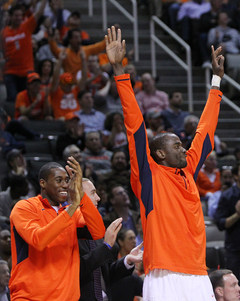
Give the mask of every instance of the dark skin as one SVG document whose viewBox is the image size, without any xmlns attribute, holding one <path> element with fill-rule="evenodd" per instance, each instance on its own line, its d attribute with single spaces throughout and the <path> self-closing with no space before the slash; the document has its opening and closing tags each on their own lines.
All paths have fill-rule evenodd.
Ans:
<svg viewBox="0 0 240 301">
<path fill-rule="evenodd" d="M 157 162 L 158 164 L 170 167 L 183 168 L 187 166 L 186 155 L 186 150 L 182 146 L 182 144 L 178 136 L 174 135 L 176 134 L 168 133 L 166 139 L 165 146 L 156 150 Z M 126 45 L 125 40 L 121 40 L 121 31 L 119 28 L 117 34 L 114 25 L 110 28 L 112 29 L 108 28 L 108 33 L 105 37 L 106 45 L 106 50 L 110 64 L 111 64 L 115 75 L 116 76 L 124 74 L 124 71 L 122 65 L 122 61 L 126 53 Z M 213 46 L 211 46 L 212 54 L 212 66 L 213 74 L 218 76 L 222 78 L 224 74 L 224 57 L 220 54 L 223 47 L 218 47 L 215 51 Z M 211 89 L 219 90 L 219 87 L 215 86 L 212 86 Z"/>
</svg>

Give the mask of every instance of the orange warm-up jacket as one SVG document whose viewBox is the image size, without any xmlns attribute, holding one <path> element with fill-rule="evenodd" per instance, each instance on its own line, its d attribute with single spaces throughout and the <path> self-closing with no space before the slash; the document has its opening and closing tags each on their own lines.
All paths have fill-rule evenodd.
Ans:
<svg viewBox="0 0 240 301">
<path fill-rule="evenodd" d="M 144 253 L 143 258 L 145 273 L 147 274 L 150 270 L 157 269 L 165 269 L 186 274 L 207 275 L 205 260 L 205 253 L 206 243 L 204 219 L 198 190 L 195 183 L 199 171 L 206 158 L 214 148 L 214 134 L 217 123 L 222 93 L 218 90 L 211 89 L 207 103 L 203 112 L 191 147 L 187 153 L 187 168 L 181 169 L 167 167 L 157 164 L 150 155 L 147 136 L 143 118 L 132 89 L 129 75 L 126 74 L 115 77 L 120 98 L 122 103 L 124 115 L 125 125 L 127 129 L 131 167 L 131 182 L 132 188 L 140 203 L 140 207 L 144 238 Z"/>
<path fill-rule="evenodd" d="M 56 301 L 77 301 L 80 297 L 79 274 L 80 268 L 79 249 L 78 245 L 77 232 L 78 227 L 82 228 L 86 225 L 93 239 L 99 239 L 103 237 L 105 233 L 105 229 L 102 218 L 95 206 L 86 194 L 81 201 L 81 209 L 77 209 L 71 218 L 64 207 L 60 208 L 58 213 L 51 207 L 47 199 L 43 199 L 41 195 L 25 200 L 19 201 L 14 207 L 10 217 L 11 227 L 12 267 L 9 285 L 12 301 L 30 300 L 39 301 L 47 300 Z"/>
</svg>

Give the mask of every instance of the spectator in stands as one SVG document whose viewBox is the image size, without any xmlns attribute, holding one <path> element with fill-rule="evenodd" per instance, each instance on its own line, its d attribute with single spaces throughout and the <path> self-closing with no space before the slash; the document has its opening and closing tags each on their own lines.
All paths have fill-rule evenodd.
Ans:
<svg viewBox="0 0 240 301">
<path fill-rule="evenodd" d="M 10 270 L 8 264 L 5 260 L 0 260 L 0 292 L 1 300 L 10 301 L 10 294 L 8 285 L 10 277 Z"/>
<path fill-rule="evenodd" d="M 11 180 L 13 176 L 18 175 L 24 176 L 27 178 L 28 182 L 28 189 L 29 187 L 28 196 L 30 197 L 34 195 L 37 195 L 40 191 L 37 175 L 30 170 L 28 170 L 26 160 L 21 151 L 16 149 L 13 149 L 7 153 L 7 157 L 6 158 L 9 169 L 9 170 L 8 174 L 3 177 L 1 181 L 1 187 L 4 192 L 10 185 Z"/>
<path fill-rule="evenodd" d="M 49 43 L 47 43 L 39 48 L 36 54 L 36 59 L 37 57 L 38 61 L 41 61 L 45 59 L 54 60 L 56 60 L 55 56 L 52 54 Z M 56 28 L 52 28 L 52 31 L 51 35 L 52 39 L 56 42 L 57 46 L 57 47 L 61 49 L 63 47 L 60 38 L 60 34 L 58 29 Z"/>
<path fill-rule="evenodd" d="M 63 159 L 67 162 L 68 157 L 72 156 L 75 160 L 79 163 L 82 170 L 83 176 L 89 179 L 94 182 L 98 181 L 97 180 L 97 176 L 95 173 L 91 164 L 87 162 L 84 162 L 83 157 L 83 156 L 80 149 L 74 144 L 71 144 L 66 147 L 63 152 Z"/>
<path fill-rule="evenodd" d="M 142 292 L 143 282 L 142 278 L 140 277 L 135 273 L 132 274 L 132 275 L 124 278 L 117 282 L 112 285 L 111 290 L 113 300 L 118 301 L 123 301 L 121 300 L 127 301 L 138 300 L 136 296 L 142 296 Z M 122 230 L 118 233 L 117 240 L 117 241 L 120 247 L 120 251 L 119 256 L 121 259 L 121 254 L 128 254 L 132 249 L 135 244 L 136 246 L 136 238 L 134 232 L 131 230 Z"/>
<path fill-rule="evenodd" d="M 103 131 L 104 129 L 104 124 L 106 117 L 102 112 L 98 111 L 93 108 L 94 102 L 91 92 L 84 90 L 85 91 L 80 91 L 77 97 L 81 108 L 80 111 L 76 112 L 80 119 L 80 123 L 84 124 L 84 130 L 85 132 L 94 131 Z"/>
<path fill-rule="evenodd" d="M 16 98 L 15 109 L 15 118 L 21 120 L 26 120 L 31 119 L 36 120 L 47 119 L 52 120 L 51 113 L 51 108 L 49 102 L 48 94 L 44 91 L 40 89 L 41 87 L 41 79 L 38 73 L 33 72 L 27 75 L 27 89 L 18 93 Z"/>
<path fill-rule="evenodd" d="M 6 189 L 8 190 L 0 192 L 0 216 L 3 216 L 9 219 L 11 211 L 14 206 L 19 200 L 24 198 L 28 198 L 27 194 L 29 193 L 28 181 L 26 177 L 19 175 L 15 175 L 11 177 L 10 182 L 10 186 Z"/>
<path fill-rule="evenodd" d="M 76 29 L 75 28 L 80 30 L 82 42 L 82 45 L 86 45 L 93 44 L 90 39 L 90 37 L 87 32 L 81 29 L 81 15 L 79 11 L 73 11 L 68 18 L 67 22 L 67 26 L 63 25 L 60 29 L 61 39 L 62 37 L 63 41 L 65 40 L 67 36 L 67 32 L 72 29 Z"/>
<path fill-rule="evenodd" d="M 240 163 L 240 145 L 237 145 L 234 150 L 234 155 L 238 163 L 238 160 Z"/>
<path fill-rule="evenodd" d="M 127 152 L 125 150 L 121 149 L 116 149 L 115 151 L 114 149 L 111 159 L 111 170 L 102 177 L 101 176 L 101 180 L 105 182 L 107 185 L 107 191 L 110 191 L 112 187 L 118 184 L 124 188 L 127 192 L 131 202 L 131 209 L 136 210 L 138 207 L 138 202 L 137 202 L 134 194 L 131 188 L 130 179 L 130 168 L 128 162 L 127 156 Z"/>
<path fill-rule="evenodd" d="M 2 156 L 6 156 L 7 152 L 15 148 L 23 150 L 25 150 L 25 145 L 22 141 L 18 141 L 14 138 L 12 134 L 6 130 L 6 126 L 8 117 L 5 111 L 1 110 L 0 113 L 0 153 L 4 155 Z"/>
<path fill-rule="evenodd" d="M 192 46 L 193 46 L 194 41 L 199 29 L 199 20 L 202 14 L 207 12 L 211 10 L 211 6 L 210 3 L 203 0 L 191 0 L 186 2 L 181 5 L 177 15 L 177 20 L 180 24 L 180 35 L 182 39 Z"/>
<path fill-rule="evenodd" d="M 127 191 L 120 184 L 116 183 L 109 189 L 109 199 L 110 203 L 112 206 L 112 210 L 108 214 L 103 217 L 105 227 L 107 227 L 117 218 L 121 217 L 123 218 L 122 222 L 123 228 L 132 230 L 135 234 L 136 236 L 137 234 L 137 226 L 136 226 L 139 213 L 139 212 L 132 210 L 129 208 L 131 204 L 129 196 Z"/>
<path fill-rule="evenodd" d="M 12 236 L 12 264 L 11 279 L 9 286 L 12 300 L 22 298 L 40 300 L 79 300 L 80 296 L 79 278 L 80 268 L 79 250 L 77 238 L 77 229 L 82 230 L 87 227 L 92 239 L 101 239 L 105 233 L 105 228 L 100 215 L 90 199 L 82 190 L 82 173 L 79 165 L 75 159 L 70 156 L 66 170 L 59 164 L 54 162 L 50 162 L 41 167 L 39 174 L 39 183 L 41 187 L 41 194 L 33 198 L 19 201 L 14 207 L 10 216 Z M 19 243 L 26 248 L 26 251 L 19 247 Z M 68 197 L 70 205 L 65 205 Z M 34 264 L 31 263 L 34 257 Z M 22 254 L 23 258 L 19 255 Z"/>
<path fill-rule="evenodd" d="M 158 133 L 162 133 L 168 131 L 173 131 L 173 130 L 172 126 L 162 114 L 162 112 L 157 109 L 152 109 L 145 113 L 146 128 L 147 126 L 148 136 L 151 131 L 153 137 L 155 135 Z"/>
<path fill-rule="evenodd" d="M 88 240 L 79 240 L 80 258 L 80 286 L 81 296 L 80 300 L 84 300 L 93 301 L 98 300 L 95 290 L 96 284 L 100 287 L 100 299 L 102 301 L 101 294 L 103 298 L 107 296 L 107 300 L 112 301 L 112 298 L 110 289 L 111 285 L 124 277 L 131 275 L 134 269 L 134 264 L 141 261 L 142 255 L 141 246 L 139 246 L 133 250 L 126 256 L 114 262 L 116 245 L 114 245 L 117 234 L 121 227 L 121 218 L 116 220 L 107 228 L 104 239 L 95 243 L 95 242 Z M 97 208 L 100 199 L 92 182 L 87 179 L 84 179 L 83 184 L 83 189 L 92 201 Z M 99 273 L 99 281 L 101 277 L 100 272 L 102 275 L 102 280 L 104 284 L 102 287 L 101 281 L 97 282 L 96 273 Z"/>
<path fill-rule="evenodd" d="M 208 201 L 208 216 L 209 216 L 214 219 L 215 213 L 217 209 L 220 198 L 223 192 L 232 186 L 234 182 L 234 180 L 232 172 L 232 166 L 222 166 L 220 170 L 220 173 L 221 189 L 215 192 L 211 195 L 209 196 Z"/>
<path fill-rule="evenodd" d="M 51 19 L 52 25 L 55 28 L 60 28 L 62 24 L 67 24 L 68 17 L 69 17 L 71 13 L 69 10 L 65 9 L 64 10 L 64 5 L 63 1 L 55 0 L 50 0 L 48 1 L 49 5 L 48 7 L 47 5 L 44 11 L 44 16 L 48 17 Z"/>
<path fill-rule="evenodd" d="M 106 97 L 106 109 L 105 113 L 110 112 L 108 113 L 112 112 L 117 111 L 122 113 L 122 108 L 121 101 L 119 97 L 115 81 L 114 76 L 112 76 L 110 80 L 110 88 L 108 93 Z"/>
<path fill-rule="evenodd" d="M 72 145 L 73 144 L 80 148 L 82 151 L 85 147 L 84 142 L 84 125 L 79 123 L 79 116 L 74 113 L 71 112 L 65 115 L 65 126 L 66 130 L 65 133 L 59 135 L 57 139 L 56 146 L 56 153 L 59 158 L 62 158 L 63 151 L 68 145 Z"/>
<path fill-rule="evenodd" d="M 108 82 L 109 78 L 109 75 L 105 72 L 102 71 L 99 64 L 98 56 L 96 55 L 89 55 L 88 59 L 87 60 L 87 65 L 88 69 L 86 83 L 84 89 L 92 93 L 93 96 L 98 94 L 102 95 L 103 88 L 105 90 L 107 94 L 108 90 L 109 89 L 106 90 L 105 88 Z M 77 80 L 78 80 L 82 78 L 82 71 L 78 71 L 77 76 Z"/>
<path fill-rule="evenodd" d="M 207 12 L 202 14 L 200 18 L 199 29 L 198 44 L 200 53 L 202 58 L 202 63 L 203 61 L 202 67 L 205 68 L 209 63 L 210 65 L 210 53 L 208 45 L 207 46 L 208 33 L 210 29 L 216 27 L 217 25 L 218 14 L 220 10 L 222 5 L 222 1 L 220 0 L 212 0 L 210 1 L 211 5 L 211 10 Z"/>
<path fill-rule="evenodd" d="M 216 152 L 212 151 L 206 160 L 203 166 L 200 170 L 197 179 L 196 184 L 201 198 L 206 198 L 207 200 L 211 194 L 221 189 L 220 173 L 218 169 L 217 168 L 217 159 Z"/>
<path fill-rule="evenodd" d="M 240 268 L 239 270 L 240 262 L 240 220 L 239 222 L 240 216 L 240 163 L 233 167 L 232 171 L 236 184 L 222 193 L 215 216 L 215 221 L 220 231 L 226 230 L 225 239 L 225 246 L 226 254 L 225 252 L 226 268 L 231 269 L 238 279 L 240 279 Z"/>
<path fill-rule="evenodd" d="M 210 280 L 212 284 L 216 300 L 217 301 L 235 301 L 240 300 L 240 289 L 239 285 L 238 280 L 231 270 L 223 269 L 219 269 L 210 273 L 209 276 Z"/>
<path fill-rule="evenodd" d="M 6 86 L 7 92 L 7 101 L 11 101 L 14 102 L 18 93 L 26 88 L 26 78 L 29 71 L 34 71 L 33 56 L 33 51 L 32 47 L 31 36 L 36 26 L 37 22 L 42 14 L 47 0 L 41 0 L 39 8 L 30 18 L 23 22 L 23 14 L 22 10 L 20 6 L 13 6 L 9 11 L 11 18 L 11 23 L 2 30 L 0 40 L 0 51 L 2 47 L 4 58 L 6 62 L 4 69 L 4 82 Z"/>
<path fill-rule="evenodd" d="M 142 84 L 143 86 L 143 90 L 138 93 L 137 92 L 136 98 L 137 100 L 142 113 L 144 114 L 149 110 L 153 108 L 158 109 L 161 111 L 165 109 L 169 106 L 168 96 L 166 92 L 162 91 L 156 89 L 155 81 L 152 77 L 150 73 L 144 73 L 141 77 Z"/>
<path fill-rule="evenodd" d="M 62 67 L 62 63 L 67 55 L 65 49 L 61 49 L 63 50 L 59 53 L 59 58 L 57 63 L 56 63 L 51 86 L 50 93 L 51 102 L 53 113 L 55 119 L 60 119 L 64 120 L 67 113 L 79 111 L 80 107 L 78 101 L 77 96 L 80 90 L 82 90 L 85 85 L 86 73 L 85 55 L 83 51 L 80 52 L 81 57 L 84 62 L 82 66 L 83 66 L 83 77 L 79 80 L 77 80 L 77 85 L 74 85 L 75 81 L 71 73 L 65 72 L 60 75 L 60 72 Z"/>
<path fill-rule="evenodd" d="M 176 133 L 180 133 L 180 132 L 184 131 L 184 118 L 190 114 L 186 111 L 182 111 L 183 99 L 182 93 L 180 92 L 175 91 L 175 92 L 169 94 L 169 106 L 166 110 L 162 111 L 162 116 L 164 116 L 169 124 L 173 127 L 173 131 Z"/>
<path fill-rule="evenodd" d="M 38 73 L 40 77 L 41 81 L 41 89 L 45 89 L 45 93 L 48 94 L 51 86 L 51 81 L 53 73 L 54 64 L 52 60 L 50 59 L 44 59 L 40 61 L 39 60 L 38 69 Z"/>
<path fill-rule="evenodd" d="M 225 53 L 239 54 L 239 47 L 240 46 L 239 39 L 239 32 L 235 29 L 228 26 L 229 20 L 228 14 L 224 12 L 220 12 L 218 16 L 218 26 L 215 27 L 210 30 L 208 34 L 208 45 L 214 45 L 214 47 L 222 46 L 223 51 Z"/>
<path fill-rule="evenodd" d="M 130 78 L 134 93 L 135 93 L 135 95 L 140 91 L 142 90 L 142 82 L 138 76 L 137 77 L 137 72 L 135 66 L 133 64 L 129 64 L 124 67 L 124 69 L 125 73 L 129 73 L 130 74 Z"/>
<path fill-rule="evenodd" d="M 126 129 L 124 123 L 124 119 L 122 114 L 118 112 L 113 112 L 109 114 L 108 114 L 105 120 L 104 127 L 105 129 L 109 131 L 109 135 L 107 135 L 107 138 L 105 144 L 107 148 L 108 149 L 112 151 L 119 148 L 126 149 L 127 151 L 128 140 L 127 142 Z"/>
<path fill-rule="evenodd" d="M 0 259 L 3 260 L 7 261 L 9 264 L 9 262 L 11 259 L 11 234 L 9 230 L 5 229 L 0 231 Z"/>
<path fill-rule="evenodd" d="M 66 50 L 67 55 L 63 62 L 63 66 L 64 72 L 70 72 L 75 80 L 76 76 L 76 75 L 79 70 L 82 70 L 82 64 L 81 51 L 82 49 L 85 53 L 87 59 L 89 55 L 99 54 L 97 53 L 99 53 L 105 49 L 105 39 L 100 42 L 91 45 L 85 46 L 81 46 L 81 33 L 79 29 L 72 29 L 68 31 L 67 38 L 68 42 L 68 46 Z M 57 59 L 58 58 L 61 50 L 57 45 L 57 43 L 52 39 L 50 39 L 49 41 L 50 45 L 50 49 Z"/>
<path fill-rule="evenodd" d="M 83 152 L 82 153 L 85 161 L 86 161 L 92 164 L 93 168 L 93 169 L 98 176 L 104 175 L 105 174 L 111 170 L 111 164 L 110 160 L 112 155 L 112 152 L 107 150 L 102 146 L 101 135 L 99 131 L 94 131 L 90 132 L 85 133 L 85 146 L 86 146 Z"/>
</svg>

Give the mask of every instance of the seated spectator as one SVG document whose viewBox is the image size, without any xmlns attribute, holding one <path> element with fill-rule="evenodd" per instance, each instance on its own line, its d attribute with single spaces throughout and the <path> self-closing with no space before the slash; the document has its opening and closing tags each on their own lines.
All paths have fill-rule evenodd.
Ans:
<svg viewBox="0 0 240 301">
<path fill-rule="evenodd" d="M 214 219 L 215 213 L 217 209 L 218 205 L 222 192 L 226 190 L 231 187 L 234 183 L 234 180 L 232 172 L 232 166 L 222 166 L 220 172 L 221 189 L 215 192 L 211 195 L 209 196 L 208 201 L 208 216 L 209 216 Z"/>
<path fill-rule="evenodd" d="M 70 72 L 65 72 L 60 75 L 60 72 L 62 65 L 63 60 L 66 58 L 66 52 L 64 48 L 60 53 L 58 61 L 55 66 L 50 92 L 51 104 L 53 112 L 54 119 L 60 119 L 64 120 L 67 113 L 78 111 L 80 108 L 79 104 L 77 100 L 77 96 L 79 92 L 84 86 L 83 81 L 85 78 L 84 76 L 81 80 L 77 81 L 77 85 L 75 85 L 75 81 L 73 77 Z M 84 54 L 82 51 L 81 54 L 82 59 L 84 58 Z M 84 75 L 85 76 L 85 72 Z"/>
<path fill-rule="evenodd" d="M 28 170 L 25 157 L 23 156 L 22 152 L 16 149 L 11 149 L 13 150 L 9 151 L 6 158 L 9 169 L 9 170 L 8 174 L 3 177 L 1 181 L 1 187 L 4 192 L 10 185 L 11 178 L 16 175 L 21 175 L 26 177 L 28 181 L 28 186 L 29 190 L 28 195 L 30 197 L 39 193 L 40 191 L 37 174 L 34 173 L 30 170 Z"/>
<path fill-rule="evenodd" d="M 160 133 L 168 131 L 173 131 L 173 130 L 172 126 L 162 114 L 162 112 L 156 109 L 151 109 L 145 114 L 146 128 L 147 126 L 148 135 L 151 130 L 153 136 L 157 134 L 158 133 Z"/>
<path fill-rule="evenodd" d="M 130 168 L 128 163 L 127 154 L 125 150 L 120 149 L 115 149 L 111 158 L 111 170 L 102 177 L 101 176 L 101 180 L 105 182 L 107 185 L 107 191 L 109 191 L 114 185 L 118 184 L 124 188 L 128 193 L 131 203 L 131 209 L 136 210 L 139 206 L 134 194 L 131 188 L 130 179 Z"/>
<path fill-rule="evenodd" d="M 121 101 L 119 97 L 114 76 L 112 76 L 110 80 L 110 86 L 109 91 L 105 98 L 106 98 L 106 108 L 104 112 L 105 113 L 109 113 L 117 111 L 122 113 L 122 108 Z"/>
<path fill-rule="evenodd" d="M 203 166 L 200 170 L 197 179 L 196 184 L 201 198 L 205 197 L 207 199 L 215 192 L 221 189 L 222 183 L 221 185 L 220 178 L 220 173 L 218 169 L 217 168 L 217 160 L 216 153 L 217 152 L 213 151 L 211 153 L 205 161 L 204 165 Z"/>
<path fill-rule="evenodd" d="M 109 201 L 112 206 L 112 210 L 108 214 L 103 217 L 105 227 L 108 227 L 111 223 L 113 221 L 117 218 L 121 217 L 123 218 L 122 222 L 123 228 L 130 230 L 131 230 L 136 234 L 133 236 L 137 235 L 137 226 L 136 226 L 139 213 L 139 212 L 130 209 L 130 205 L 131 205 L 129 196 L 127 191 L 120 185 L 116 183 L 110 188 L 109 193 Z M 136 240 L 135 243 L 136 245 Z"/>
<path fill-rule="evenodd" d="M 11 260 L 11 234 L 9 230 L 5 229 L 0 231 L 0 258 L 1 260 L 5 260 L 9 264 Z"/>
<path fill-rule="evenodd" d="M 239 294 L 240 296 L 240 291 L 239 282 L 238 280 L 231 270 L 223 269 L 219 269 L 210 273 L 209 276 L 210 280 L 212 284 L 214 293 L 216 300 L 217 301 L 236 301 L 240 299 Z"/>
<path fill-rule="evenodd" d="M 140 107 L 142 114 L 144 114 L 149 110 L 154 108 L 155 109 L 159 109 L 159 111 L 166 109 L 169 105 L 168 97 L 167 93 L 163 91 L 157 90 L 155 83 L 155 81 L 152 77 L 150 73 L 145 73 L 141 76 L 141 80 L 143 85 L 143 90 L 137 93 L 136 98 Z"/>
<path fill-rule="evenodd" d="M 15 175 L 11 177 L 10 182 L 10 186 L 6 189 L 8 190 L 0 192 L 0 216 L 3 216 L 9 219 L 11 211 L 14 206 L 19 200 L 24 198 L 28 198 L 29 187 L 28 186 L 28 181 L 26 177 L 18 175 Z"/>
<path fill-rule="evenodd" d="M 39 7 L 32 16 L 23 22 L 23 13 L 22 8 L 18 5 L 12 7 L 9 11 L 11 23 L 2 30 L 1 35 L 1 50 L 3 50 L 4 60 L 5 58 L 4 75 L 4 84 L 6 85 L 7 95 L 7 101 L 15 102 L 16 97 L 19 92 L 26 89 L 26 79 L 28 72 L 34 72 L 33 52 L 32 41 L 31 36 L 37 24 L 37 22 L 43 13 L 44 8 L 46 4 L 47 0 L 41 0 L 39 3 Z"/>
<path fill-rule="evenodd" d="M 88 69 L 86 83 L 84 89 L 92 93 L 93 96 L 98 94 L 102 95 L 101 92 L 105 88 L 107 84 L 109 79 L 109 75 L 105 72 L 100 69 L 99 61 L 97 55 L 89 55 L 88 59 L 87 60 L 87 65 Z M 79 70 L 76 77 L 79 81 L 82 77 L 82 72 L 80 71 Z M 109 90 L 105 91 L 108 92 L 108 91 Z"/>
<path fill-rule="evenodd" d="M 105 39 L 104 39 L 100 42 L 91 45 L 85 46 L 81 46 L 81 34 L 80 30 L 75 28 L 68 31 L 67 38 L 68 42 L 68 46 L 66 50 L 67 55 L 63 62 L 63 66 L 64 72 L 70 72 L 75 80 L 76 76 L 76 75 L 79 70 L 82 70 L 82 59 L 80 54 L 82 50 L 83 50 L 86 55 L 86 59 L 90 55 L 98 54 L 99 53 L 105 49 Z M 57 59 L 58 58 L 61 51 L 61 50 L 57 45 L 55 41 L 54 41 L 51 37 L 49 41 L 50 45 L 50 49 Z"/>
<path fill-rule="evenodd" d="M 69 145 L 64 149 L 63 154 L 63 158 L 66 163 L 67 163 L 68 158 L 72 156 L 76 161 L 80 164 L 82 171 L 84 177 L 89 179 L 94 182 L 98 181 L 97 180 L 97 176 L 94 171 L 93 168 L 93 166 L 89 163 L 84 161 L 83 158 L 81 151 L 76 145 L 72 144 L 73 145 Z"/>
<path fill-rule="evenodd" d="M 8 285 L 10 277 L 10 270 L 8 264 L 8 262 L 4 260 L 0 260 L 0 295 L 2 300 L 10 300 L 10 293 Z"/>
<path fill-rule="evenodd" d="M 6 130 L 7 117 L 4 110 L 3 112 L 1 109 L 0 118 L 0 153 L 5 157 L 8 152 L 13 149 L 18 149 L 25 150 L 25 144 L 21 141 L 17 141 L 11 133 Z"/>
<path fill-rule="evenodd" d="M 85 90 L 86 91 L 83 91 L 79 92 L 78 96 L 77 96 L 79 104 L 81 108 L 80 111 L 76 112 L 76 113 L 80 119 L 80 123 L 84 124 L 84 130 L 85 132 L 96 131 L 103 131 L 104 129 L 104 124 L 106 117 L 102 112 L 98 111 L 93 108 L 94 101 L 91 92 L 89 92 Z"/>
<path fill-rule="evenodd" d="M 183 102 L 183 98 L 182 93 L 175 91 L 177 92 L 170 93 L 169 98 L 169 107 L 165 110 L 162 111 L 162 116 L 164 116 L 169 124 L 173 127 L 173 131 L 176 133 L 180 133 L 180 132 L 184 131 L 184 118 L 190 114 L 186 111 L 182 111 L 181 107 L 182 107 Z"/>
<path fill-rule="evenodd" d="M 177 15 L 177 20 L 180 24 L 180 35 L 183 40 L 192 46 L 194 46 L 195 37 L 198 32 L 199 28 L 199 20 L 202 14 L 207 12 L 211 10 L 211 6 L 210 3 L 203 0 L 191 0 L 186 2 L 181 5 Z"/>
<path fill-rule="evenodd" d="M 68 145 L 72 145 L 73 144 L 80 148 L 82 151 L 85 147 L 84 142 L 84 125 L 79 123 L 79 117 L 75 114 L 71 112 L 65 115 L 65 126 L 66 130 L 65 133 L 59 135 L 57 139 L 56 146 L 56 153 L 59 158 L 62 158 L 63 152 L 63 151 Z"/>
<path fill-rule="evenodd" d="M 112 151 L 119 148 L 126 148 L 127 151 L 128 140 L 127 142 L 126 129 L 124 123 L 124 119 L 122 114 L 117 112 L 113 112 L 113 113 L 108 114 L 105 120 L 104 126 L 105 130 L 109 130 L 109 136 L 108 134 L 105 143 L 105 145 L 108 149 Z"/>
<path fill-rule="evenodd" d="M 142 90 L 142 83 L 139 77 L 137 76 L 137 72 L 135 66 L 133 64 L 129 64 L 124 67 L 124 69 L 125 73 L 129 73 L 130 74 L 130 78 L 134 93 L 135 93 L 135 95 L 140 91 Z"/>
<path fill-rule="evenodd" d="M 34 120 L 48 119 L 52 119 L 51 115 L 51 110 L 49 102 L 48 96 L 45 92 L 40 90 L 41 86 L 41 80 L 39 74 L 35 73 L 30 73 L 27 77 L 27 89 L 23 91 L 18 93 L 16 100 L 15 107 L 15 118 L 21 120 L 33 119 Z"/>
<path fill-rule="evenodd" d="M 47 59 L 52 60 L 52 61 L 57 60 L 51 51 L 49 43 L 47 43 L 39 48 L 36 54 L 36 58 L 40 61 Z M 58 29 L 56 28 L 52 28 L 51 38 L 56 42 L 57 46 L 59 49 L 63 48 L 62 43 L 60 39 L 60 34 Z"/>
<path fill-rule="evenodd" d="M 39 60 L 38 69 L 38 73 L 40 77 L 41 83 L 41 89 L 44 89 L 45 93 L 48 94 L 49 94 L 49 92 L 51 84 L 51 80 L 52 78 L 54 65 L 52 60 L 50 59 L 44 59 L 40 61 Z"/>
<path fill-rule="evenodd" d="M 239 52 L 239 34 L 237 30 L 228 26 L 229 20 L 228 14 L 224 12 L 220 12 L 218 16 L 218 26 L 215 27 L 210 30 L 208 34 L 208 46 L 212 45 L 216 48 L 220 46 L 222 47 L 222 50 L 223 54 L 226 53 L 238 54 Z"/>
<path fill-rule="evenodd" d="M 102 146 L 101 135 L 99 131 L 95 131 L 91 132 L 87 132 L 85 135 L 85 148 L 83 152 L 82 153 L 85 161 L 86 161 L 92 164 L 94 172 L 99 176 L 103 175 L 110 171 L 111 169 L 111 164 L 110 160 L 112 155 L 112 152 L 107 150 Z"/>
<path fill-rule="evenodd" d="M 117 242 L 119 246 L 119 258 L 120 258 L 127 255 L 131 252 L 132 249 L 136 247 L 136 236 L 133 230 L 127 229 L 123 229 L 118 233 L 117 238 Z"/>
<path fill-rule="evenodd" d="M 222 1 L 220 0 L 212 0 L 210 1 L 211 5 L 211 10 L 201 15 L 199 25 L 199 29 L 198 44 L 203 64 L 202 65 L 203 69 L 204 68 L 209 64 L 210 64 L 210 58 L 211 52 L 210 54 L 210 49 L 207 43 L 209 29 L 216 27 L 217 25 L 218 14 L 220 10 L 222 5 Z"/>
</svg>

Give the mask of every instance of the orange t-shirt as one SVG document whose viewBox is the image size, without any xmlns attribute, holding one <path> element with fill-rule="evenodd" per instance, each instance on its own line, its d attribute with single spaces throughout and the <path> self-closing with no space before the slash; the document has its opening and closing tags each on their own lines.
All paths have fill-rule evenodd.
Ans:
<svg viewBox="0 0 240 301">
<path fill-rule="evenodd" d="M 59 86 L 57 90 L 53 92 L 50 93 L 50 102 L 53 110 L 53 114 L 55 119 L 59 119 L 61 117 L 65 117 L 66 114 L 70 112 L 74 112 L 80 110 L 80 106 L 77 100 L 77 96 L 79 92 L 79 89 L 77 85 L 73 88 L 71 93 L 67 94 L 64 93 L 60 86 Z"/>
<path fill-rule="evenodd" d="M 21 115 L 20 110 L 19 112 L 19 107 L 24 106 L 28 107 L 30 106 L 32 102 L 34 102 L 36 98 L 32 99 L 30 98 L 27 90 L 23 90 L 25 91 L 22 91 L 17 94 L 15 106 L 15 117 L 16 119 L 20 117 Z M 32 111 L 31 114 L 30 119 L 33 119 L 37 120 L 45 118 L 44 117 L 44 113 L 45 97 L 45 93 L 44 91 L 40 91 L 40 92 L 42 96 L 41 100 L 35 107 Z"/>
<path fill-rule="evenodd" d="M 214 181 L 212 183 L 206 174 L 201 170 L 200 169 L 196 183 L 198 189 L 201 197 L 205 196 L 207 192 L 211 192 L 213 193 L 221 189 L 220 172 L 217 170 L 214 171 L 214 172 L 216 176 Z"/>
<path fill-rule="evenodd" d="M 82 61 L 80 55 L 80 48 L 77 53 L 74 51 L 69 47 L 67 47 L 66 50 L 67 56 L 65 60 L 63 62 L 63 66 L 64 72 L 70 72 L 74 78 L 75 80 L 77 72 L 82 69 Z M 81 49 L 84 50 L 87 59 L 89 55 L 96 55 L 104 50 L 106 46 L 105 40 L 101 40 L 103 41 L 90 45 L 86 46 L 81 46 Z M 49 42 L 50 48 L 54 56 L 58 58 L 59 54 L 60 53 L 62 49 L 58 47 L 55 41 L 51 40 L 49 40 Z"/>
<path fill-rule="evenodd" d="M 6 61 L 4 68 L 4 74 L 12 74 L 23 77 L 27 75 L 29 71 L 34 71 L 33 54 L 32 47 L 31 36 L 36 26 L 36 21 L 33 15 L 20 25 L 18 29 L 13 29 L 9 26 L 4 28 L 1 33 L 1 47 L 3 50 L 3 54 Z"/>
</svg>

